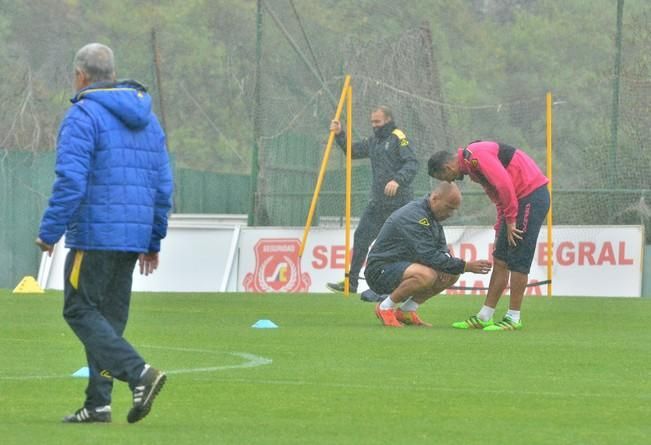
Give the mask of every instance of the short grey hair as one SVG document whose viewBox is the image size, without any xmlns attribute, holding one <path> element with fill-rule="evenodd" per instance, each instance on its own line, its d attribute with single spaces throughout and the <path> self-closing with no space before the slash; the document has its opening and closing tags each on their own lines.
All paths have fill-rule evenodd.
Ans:
<svg viewBox="0 0 651 445">
<path fill-rule="evenodd" d="M 115 77 L 115 68 L 113 51 L 108 46 L 98 43 L 90 43 L 81 48 L 76 54 L 73 63 L 74 69 L 82 72 L 86 75 L 89 82 L 92 83 L 103 81 L 112 81 Z"/>
<path fill-rule="evenodd" d="M 393 113 L 390 107 L 389 107 L 385 105 L 379 105 L 373 109 L 374 112 L 378 111 L 382 112 L 386 119 L 390 121 L 393 121 Z"/>
</svg>

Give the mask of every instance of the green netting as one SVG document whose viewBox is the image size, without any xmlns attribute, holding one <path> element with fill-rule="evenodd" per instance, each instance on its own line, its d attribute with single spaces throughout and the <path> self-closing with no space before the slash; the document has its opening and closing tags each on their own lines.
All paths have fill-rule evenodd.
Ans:
<svg viewBox="0 0 651 445">
<path fill-rule="evenodd" d="M 258 101 L 256 104 L 260 169 L 255 224 L 301 224 L 300 218 L 283 218 L 285 207 L 306 213 L 309 205 L 302 197 L 290 205 L 288 197 L 312 193 L 318 172 L 318 162 L 304 165 L 313 172 L 286 170 L 294 157 L 305 150 L 322 155 L 329 125 L 346 73 L 352 76 L 355 138 L 371 135 L 369 112 L 380 103 L 393 108 L 397 124 L 408 135 L 422 165 L 414 184 L 416 194 L 426 193 L 432 185 L 424 170 L 430 153 L 441 149 L 455 149 L 477 139 L 497 140 L 526 150 L 545 172 L 546 154 L 546 91 L 553 92 L 554 212 L 556 224 L 648 224 L 651 213 L 647 204 L 651 196 L 651 150 L 648 150 L 651 90 L 649 59 L 643 45 L 651 43 L 648 12 L 638 4 L 629 5 L 630 17 L 625 22 L 619 100 L 614 107 L 615 86 L 611 72 L 615 61 L 615 7 L 588 22 L 571 18 L 584 12 L 587 4 L 569 1 L 563 10 L 555 9 L 553 1 L 525 5 L 518 14 L 502 8 L 464 6 L 452 13 L 454 6 L 437 5 L 426 11 L 415 6 L 398 14 L 389 3 L 375 2 L 372 14 L 344 9 L 350 17 L 363 17 L 363 22 L 347 29 L 346 15 L 337 16 L 342 21 L 329 24 L 342 32 L 332 32 L 311 12 L 314 6 L 283 0 L 262 1 Z M 318 211 L 317 225 L 341 219 L 344 206 L 343 155 L 334 149 Z M 462 225 L 492 225 L 496 210 L 477 185 L 461 184 L 465 201 L 459 214 L 448 223 Z M 353 180 L 353 216 L 360 216 L 370 186 L 370 174 L 358 172 Z M 285 166 L 271 161 L 289 133 L 309 134 L 304 145 L 293 145 L 294 155 L 285 154 Z M 417 11 L 434 20 L 438 27 L 414 19 Z M 475 11 L 468 18 L 461 11 L 465 7 Z M 301 181 L 293 181 L 287 175 L 300 175 Z M 355 161 L 357 170 L 369 162 Z M 614 142 L 613 121 L 619 134 Z"/>
<path fill-rule="evenodd" d="M 41 216 L 49 195 L 54 174 L 53 169 L 54 153 L 47 153 L 36 157 L 28 152 L 6 151 L 0 161 L 0 227 L 0 283 L 0 287 L 12 287 L 18 284 L 19 279 L 26 275 L 37 275 L 40 253 L 34 242 L 37 236 Z"/>
</svg>

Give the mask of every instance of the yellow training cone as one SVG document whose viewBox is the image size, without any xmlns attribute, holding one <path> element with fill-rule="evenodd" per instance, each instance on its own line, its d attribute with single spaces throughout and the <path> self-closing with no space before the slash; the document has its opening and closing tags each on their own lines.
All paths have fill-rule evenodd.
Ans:
<svg viewBox="0 0 651 445">
<path fill-rule="evenodd" d="M 34 277 L 30 276 L 25 276 L 19 283 L 13 291 L 13 293 L 44 293 L 44 291 L 37 282 Z"/>
</svg>

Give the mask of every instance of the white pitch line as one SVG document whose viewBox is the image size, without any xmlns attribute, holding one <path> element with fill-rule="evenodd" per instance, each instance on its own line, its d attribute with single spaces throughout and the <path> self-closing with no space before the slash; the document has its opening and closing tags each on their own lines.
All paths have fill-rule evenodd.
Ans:
<svg viewBox="0 0 651 445">
<path fill-rule="evenodd" d="M 180 348 L 146 345 L 141 348 L 148 349 L 154 349 L 194 353 L 223 354 L 235 356 L 244 360 L 244 362 L 238 364 L 207 367 L 165 370 L 165 374 L 184 374 L 212 372 L 233 369 L 245 369 L 272 364 L 273 360 L 271 359 L 244 352 L 230 352 L 191 348 Z M 64 375 L 34 375 L 12 376 L 6 376 L 0 375 L 0 381 L 5 380 L 19 381 L 28 380 L 62 379 L 72 377 L 68 374 Z"/>
<path fill-rule="evenodd" d="M 413 389 L 437 393 L 482 394 L 497 396 L 514 396 L 522 395 L 557 398 L 594 399 L 616 399 L 651 400 L 651 394 L 643 393 L 631 395 L 614 392 L 609 393 L 534 391 L 524 389 L 516 391 L 509 390 L 465 387 L 441 387 L 418 384 L 411 384 L 403 382 L 396 382 L 391 386 L 396 389 L 402 388 L 406 390 Z M 249 368 L 271 364 L 273 360 L 251 354 L 239 352 L 223 352 L 199 349 L 181 348 L 172 348 L 152 346 L 142 346 L 146 348 L 168 350 L 173 350 L 181 352 L 193 352 L 234 355 L 243 358 L 246 362 L 236 365 L 229 365 L 210 367 L 181 369 L 165 371 L 169 374 L 176 374 L 208 372 L 239 368 Z M 251 384 L 301 386 L 316 386 L 347 389 L 375 390 L 378 386 L 374 384 L 357 383 L 298 380 L 283 380 L 230 378 L 222 377 L 213 379 L 220 382 L 253 385 Z M 45 375 L 43 376 L 0 376 L 0 380 L 33 380 L 67 378 L 71 375 Z"/>
<path fill-rule="evenodd" d="M 11 381 L 34 380 L 57 379 L 61 379 L 71 377 L 71 375 L 38 375 L 16 376 L 6 376 L 0 375 L 0 381 L 4 380 Z"/>
<path fill-rule="evenodd" d="M 415 385 L 395 383 L 393 387 L 398 388 L 404 385 L 405 389 L 416 388 L 422 391 L 448 393 L 500 395 L 507 395 L 511 396 L 526 395 L 543 397 L 591 399 L 598 398 L 611 398 L 616 399 L 621 398 L 643 400 L 651 400 L 651 394 L 640 393 L 635 395 L 616 393 L 582 393 L 520 390 L 516 391 L 509 390 L 465 387 L 461 388 L 455 387 L 439 387 L 419 384 Z M 251 368 L 271 364 L 274 360 L 252 354 L 241 352 L 228 352 L 194 348 L 169 347 L 148 345 L 143 345 L 142 348 L 194 353 L 225 354 L 236 356 L 247 361 L 239 364 L 208 367 L 180 369 L 164 371 L 168 374 L 178 374 L 212 372 L 231 369 L 238 369 Z M 369 389 L 374 390 L 378 386 L 374 384 L 296 380 L 277 380 L 259 379 L 223 378 L 214 379 L 228 383 L 278 385 L 307 386 L 318 386 L 349 389 Z M 21 376 L 0 376 L 0 380 L 36 380 L 68 378 L 72 375 L 43 375 Z"/>
</svg>

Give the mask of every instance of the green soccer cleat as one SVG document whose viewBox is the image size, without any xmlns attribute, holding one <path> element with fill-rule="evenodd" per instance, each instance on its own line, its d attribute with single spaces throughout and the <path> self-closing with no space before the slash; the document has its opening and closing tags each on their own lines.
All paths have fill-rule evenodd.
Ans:
<svg viewBox="0 0 651 445">
<path fill-rule="evenodd" d="M 510 331 L 519 330 L 523 328 L 522 322 L 516 322 L 512 320 L 506 315 L 502 320 L 489 326 L 487 326 L 482 330 L 487 331 Z"/>
<path fill-rule="evenodd" d="M 462 321 L 453 323 L 451 327 L 458 329 L 484 329 L 495 324 L 492 319 L 485 321 L 480 320 L 478 317 L 473 315 L 469 319 Z"/>
</svg>

